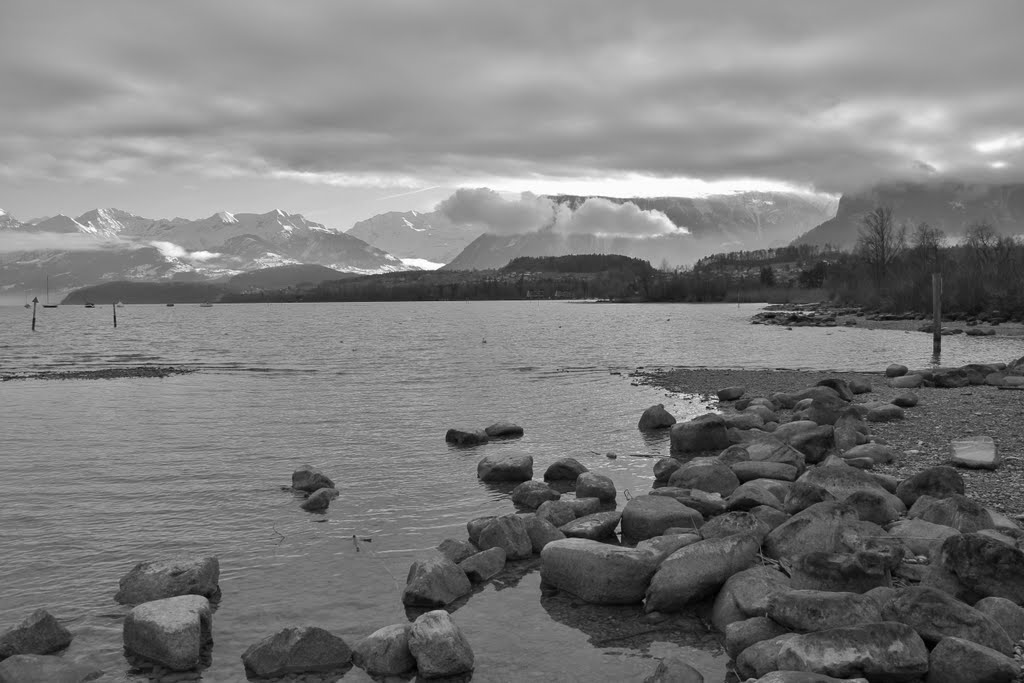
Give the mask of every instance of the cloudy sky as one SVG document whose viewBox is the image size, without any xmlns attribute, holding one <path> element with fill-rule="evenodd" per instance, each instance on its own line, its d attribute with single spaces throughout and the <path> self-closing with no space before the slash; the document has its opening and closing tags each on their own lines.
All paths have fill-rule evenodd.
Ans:
<svg viewBox="0 0 1024 683">
<path fill-rule="evenodd" d="M 1016 0 L 723 1 L 716 2 L 585 0 L 490 2 L 479 0 L 279 1 L 4 0 L 0 20 L 0 207 L 23 219 L 113 205 L 149 217 L 200 217 L 222 210 L 263 212 L 277 206 L 338 228 L 385 210 L 428 209 L 460 187 L 543 193 L 560 191 L 624 196 L 687 195 L 740 188 L 794 187 L 834 193 L 890 177 L 1024 180 L 1023 2 Z"/>
</svg>

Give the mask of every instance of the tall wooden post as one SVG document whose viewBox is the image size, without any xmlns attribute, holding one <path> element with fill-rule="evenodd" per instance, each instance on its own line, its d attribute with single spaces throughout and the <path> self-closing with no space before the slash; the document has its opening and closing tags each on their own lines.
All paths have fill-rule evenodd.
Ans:
<svg viewBox="0 0 1024 683">
<path fill-rule="evenodd" d="M 117 329 L 117 320 L 116 303 L 112 303 L 113 321 L 113 327 Z"/>
<path fill-rule="evenodd" d="M 38 298 L 34 297 L 32 301 L 33 306 L 32 309 L 32 321 L 31 326 L 33 333 L 36 329 L 36 309 L 38 302 Z"/>
<path fill-rule="evenodd" d="M 933 354 L 935 362 L 938 362 L 941 351 L 941 302 L 942 280 L 941 273 L 935 272 L 932 276 L 933 314 Z"/>
</svg>

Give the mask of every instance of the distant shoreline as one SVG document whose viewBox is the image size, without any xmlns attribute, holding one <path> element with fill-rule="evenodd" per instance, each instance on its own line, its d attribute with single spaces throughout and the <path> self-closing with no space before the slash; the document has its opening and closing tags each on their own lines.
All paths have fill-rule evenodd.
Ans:
<svg viewBox="0 0 1024 683">
<path fill-rule="evenodd" d="M 133 378 L 165 378 L 170 376 L 197 372 L 197 368 L 192 368 L 169 366 L 138 366 L 122 368 L 108 368 L 93 370 L 70 370 L 66 371 L 54 370 L 36 372 L 4 374 L 0 376 L 0 381 L 27 380 L 37 380 L 110 379 Z"/>
</svg>

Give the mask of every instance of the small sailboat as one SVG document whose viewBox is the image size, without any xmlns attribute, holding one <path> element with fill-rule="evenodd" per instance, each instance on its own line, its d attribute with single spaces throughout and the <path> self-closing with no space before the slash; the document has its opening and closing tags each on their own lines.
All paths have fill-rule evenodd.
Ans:
<svg viewBox="0 0 1024 683">
<path fill-rule="evenodd" d="M 46 302 L 43 306 L 43 308 L 57 308 L 59 304 L 51 304 L 49 298 L 49 275 L 46 278 Z"/>
</svg>

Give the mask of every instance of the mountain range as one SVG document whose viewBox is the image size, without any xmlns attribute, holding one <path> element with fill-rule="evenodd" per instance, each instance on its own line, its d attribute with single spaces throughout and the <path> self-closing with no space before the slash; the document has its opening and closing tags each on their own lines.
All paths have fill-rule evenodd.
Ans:
<svg viewBox="0 0 1024 683">
<path fill-rule="evenodd" d="M 346 233 L 330 229 L 299 215 L 277 210 L 262 214 L 221 212 L 203 219 L 149 219 L 116 209 L 94 209 L 75 218 L 59 215 L 24 224 L 5 213 L 0 218 L 0 293 L 41 292 L 48 276 L 52 292 L 113 280 L 215 280 L 274 266 L 312 264 L 347 273 L 370 274 L 414 269 L 399 258 Z"/>
<path fill-rule="evenodd" d="M 925 222 L 931 227 L 941 230 L 953 241 L 957 241 L 971 225 L 986 222 L 999 233 L 1011 235 L 1024 233 L 1024 184 L 973 184 L 949 181 L 933 183 L 889 183 L 858 192 L 845 194 L 841 197 L 835 216 L 797 238 L 793 244 L 831 245 L 841 249 L 850 249 L 856 244 L 864 215 L 877 207 L 892 207 L 894 222 L 908 225 L 908 235 L 918 223 Z"/>
</svg>

